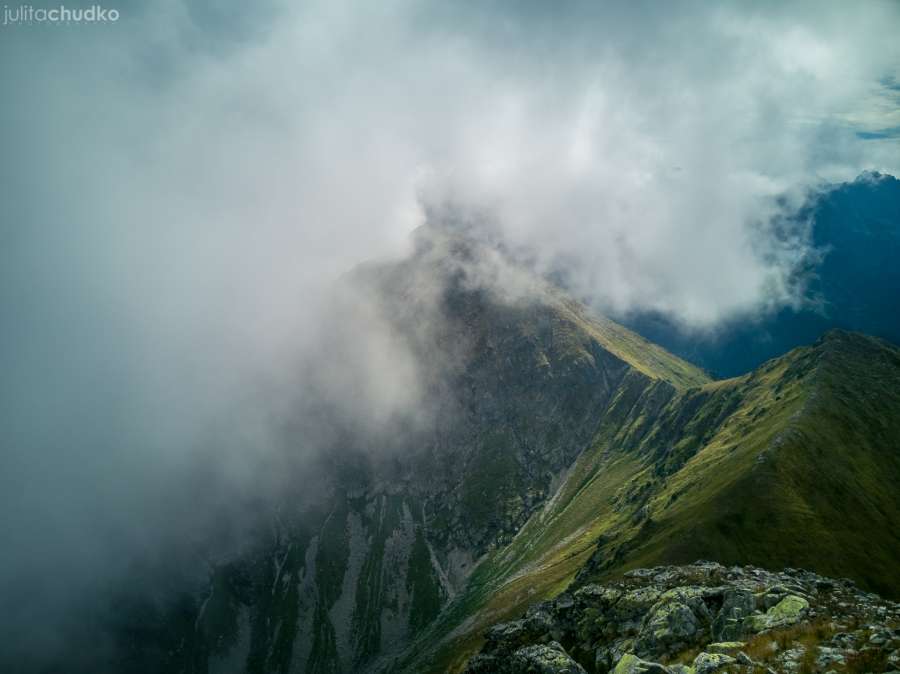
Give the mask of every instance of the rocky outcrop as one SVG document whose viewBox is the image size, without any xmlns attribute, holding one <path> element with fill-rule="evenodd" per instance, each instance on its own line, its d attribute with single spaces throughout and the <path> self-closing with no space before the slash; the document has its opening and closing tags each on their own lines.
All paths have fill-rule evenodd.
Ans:
<svg viewBox="0 0 900 674">
<path fill-rule="evenodd" d="M 600 674 L 710 674 L 714 672 L 885 672 L 900 669 L 900 605 L 859 590 L 850 580 L 831 580 L 807 571 L 788 569 L 776 574 L 756 567 L 725 567 L 717 563 L 701 562 L 688 566 L 639 569 L 627 573 L 620 581 L 604 585 L 588 584 L 531 607 L 522 619 L 490 628 L 482 652 L 469 662 L 468 674 L 491 671 L 512 673 L 585 671 Z M 556 655 L 536 670 L 524 656 L 539 647 Z"/>
<path fill-rule="evenodd" d="M 517 674 L 521 673 L 536 674 L 585 674 L 584 668 L 569 656 L 558 642 L 551 642 L 547 644 L 537 644 L 523 647 L 511 653 L 479 656 L 473 659 L 467 671 L 473 674 Z"/>
</svg>

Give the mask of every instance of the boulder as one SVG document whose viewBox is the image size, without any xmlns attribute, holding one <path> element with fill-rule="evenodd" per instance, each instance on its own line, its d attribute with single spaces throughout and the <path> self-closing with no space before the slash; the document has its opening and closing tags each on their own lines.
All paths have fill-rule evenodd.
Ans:
<svg viewBox="0 0 900 674">
<path fill-rule="evenodd" d="M 487 655 L 479 655 L 470 660 L 464 674 L 586 674 L 585 670 L 574 660 L 568 655 L 560 644 L 556 642 L 545 644 L 531 645 L 517 650 L 511 654 Z"/>
<path fill-rule="evenodd" d="M 737 661 L 736 659 L 728 655 L 717 653 L 702 652 L 693 660 L 693 668 L 696 674 L 709 674 Z"/>
<path fill-rule="evenodd" d="M 643 625 L 636 641 L 636 649 L 639 653 L 655 656 L 670 654 L 681 650 L 694 641 L 701 629 L 700 621 L 691 609 L 687 605 L 675 600 L 668 600 L 656 604 L 648 615 L 647 619 Z"/>
<path fill-rule="evenodd" d="M 670 669 L 660 664 L 643 660 L 631 653 L 628 653 L 623 656 L 616 665 L 613 674 L 672 674 Z"/>
<path fill-rule="evenodd" d="M 705 651 L 709 653 L 728 654 L 734 654 L 746 646 L 745 642 L 737 641 L 730 641 L 728 642 L 721 642 L 711 643 L 705 647 Z"/>
<path fill-rule="evenodd" d="M 844 666 L 846 663 L 846 656 L 851 653 L 855 653 L 855 651 L 848 651 L 834 647 L 820 646 L 818 649 L 818 655 L 816 659 L 817 666 L 821 669 L 827 669 L 834 665 Z"/>
<path fill-rule="evenodd" d="M 712 625 L 712 637 L 718 641 L 732 641 L 738 639 L 744 635 L 744 620 L 752 615 L 756 608 L 756 599 L 751 591 L 741 588 L 732 588 L 724 591 L 722 606 Z"/>
<path fill-rule="evenodd" d="M 532 645 L 519 650 L 513 655 L 511 673 L 520 674 L 586 674 L 585 670 L 574 660 L 570 657 L 559 643 L 552 642 L 548 644 Z"/>
<path fill-rule="evenodd" d="M 775 628 L 781 628 L 793 625 L 800 621 L 807 613 L 809 609 L 809 602 L 804 598 L 794 595 L 788 595 L 775 605 L 768 609 L 765 614 L 758 614 L 750 616 L 744 621 L 744 629 L 749 632 L 756 633 Z"/>
<path fill-rule="evenodd" d="M 506 623 L 502 623 L 492 626 L 485 634 L 486 643 L 485 650 L 491 653 L 497 653 L 512 652 L 518 648 L 529 643 L 530 633 L 524 620 L 516 620 Z"/>
</svg>

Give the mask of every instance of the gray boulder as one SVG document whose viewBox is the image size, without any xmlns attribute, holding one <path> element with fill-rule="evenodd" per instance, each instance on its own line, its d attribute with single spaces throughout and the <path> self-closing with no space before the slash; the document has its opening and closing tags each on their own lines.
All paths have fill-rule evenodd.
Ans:
<svg viewBox="0 0 900 674">
<path fill-rule="evenodd" d="M 586 674 L 585 670 L 574 660 L 570 657 L 559 643 L 551 642 L 547 644 L 533 645 L 518 649 L 513 654 L 487 655 L 480 655 L 471 659 L 465 671 L 466 674 Z"/>
<path fill-rule="evenodd" d="M 709 674 L 736 662 L 735 658 L 721 653 L 712 653 L 702 652 L 693 660 L 693 668 L 696 674 Z"/>
<path fill-rule="evenodd" d="M 672 674 L 670 669 L 660 664 L 643 660 L 630 653 L 625 655 L 619 660 L 612 674 Z"/>
</svg>

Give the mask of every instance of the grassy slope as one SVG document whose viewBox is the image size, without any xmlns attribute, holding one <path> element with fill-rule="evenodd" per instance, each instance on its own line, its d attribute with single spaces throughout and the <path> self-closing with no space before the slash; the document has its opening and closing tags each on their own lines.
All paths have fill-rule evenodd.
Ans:
<svg viewBox="0 0 900 674">
<path fill-rule="evenodd" d="M 667 381 L 679 389 L 702 385 L 711 382 L 710 378 L 703 370 L 663 349 L 624 327 L 604 317 L 592 313 L 581 304 L 570 299 L 558 297 L 556 306 L 562 316 L 580 327 L 606 350 L 651 378 Z"/>
<path fill-rule="evenodd" d="M 468 588 L 417 642 L 413 670 L 457 671 L 477 647 L 484 627 L 520 613 L 527 605 L 559 593 L 583 570 L 579 580 L 612 576 L 630 568 L 652 564 L 689 562 L 699 557 L 773 567 L 802 566 L 832 575 L 846 575 L 887 596 L 900 596 L 900 581 L 894 572 L 900 555 L 900 490 L 895 489 L 900 477 L 900 351 L 875 339 L 835 332 L 813 347 L 798 349 L 744 377 L 707 384 L 667 397 L 652 389 L 621 387 L 590 449 L 578 457 L 558 495 L 522 529 L 510 545 L 489 555 L 477 569 Z"/>
<path fill-rule="evenodd" d="M 716 442 L 706 447 L 652 500 L 651 509 L 659 513 L 652 532 L 642 538 L 629 558 L 628 567 L 658 562 L 689 562 L 701 555 L 728 563 L 751 563 L 769 567 L 792 566 L 810 568 L 832 576 L 850 576 L 870 589 L 894 598 L 900 596 L 900 580 L 896 573 L 900 552 L 900 490 L 896 488 L 900 475 L 900 351 L 872 338 L 835 332 L 813 349 L 802 349 L 769 364 L 742 407 L 717 436 Z M 678 492 L 685 496 L 665 507 Z M 763 460 L 758 460 L 760 450 L 766 449 Z"/>
</svg>

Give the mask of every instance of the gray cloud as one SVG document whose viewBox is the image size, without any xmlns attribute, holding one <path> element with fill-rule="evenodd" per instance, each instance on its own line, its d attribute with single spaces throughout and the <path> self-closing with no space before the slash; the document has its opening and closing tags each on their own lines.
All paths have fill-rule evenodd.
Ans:
<svg viewBox="0 0 900 674">
<path fill-rule="evenodd" d="M 355 296 L 337 301 L 327 288 L 362 259 L 403 254 L 427 210 L 447 206 L 491 222 L 510 247 L 523 251 L 543 270 L 563 270 L 575 290 L 615 312 L 653 308 L 703 330 L 730 316 L 800 301 L 789 275 L 806 253 L 802 230 L 785 242 L 771 222 L 822 180 L 851 177 L 864 168 L 899 171 L 896 142 L 867 140 L 864 134 L 897 126 L 890 101 L 900 66 L 897 4 L 802 3 L 762 5 L 546 3 L 423 3 L 399 0 L 380 3 L 308 3 L 218 7 L 166 2 L 147 8 L 123 5 L 119 23 L 93 26 L 9 26 L 0 36 L 2 158 L 0 274 L 3 536 L 9 550 L 0 565 L 9 622 L 26 634 L 38 618 L 48 626 L 108 578 L 124 574 L 131 560 L 156 556 L 169 542 L 197 536 L 222 502 L 251 500 L 255 489 L 277 483 L 285 448 L 299 452 L 284 430 L 313 391 L 376 426 L 421 402 L 419 362 L 369 300 Z M 479 271 L 514 294 L 522 290 L 514 271 L 491 265 Z M 173 515 L 198 498 L 196 517 L 173 527 Z M 333 347 L 317 370 L 305 364 L 323 353 L 323 338 Z M 328 446 L 329 439 L 312 436 L 309 445 Z M 208 493 L 195 488 L 199 470 Z"/>
</svg>

